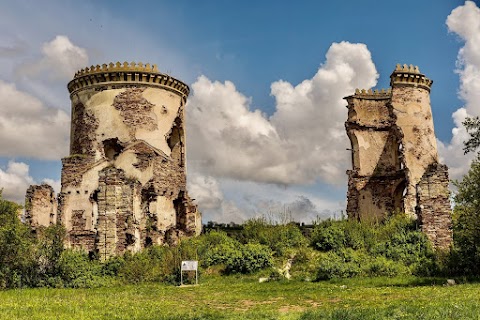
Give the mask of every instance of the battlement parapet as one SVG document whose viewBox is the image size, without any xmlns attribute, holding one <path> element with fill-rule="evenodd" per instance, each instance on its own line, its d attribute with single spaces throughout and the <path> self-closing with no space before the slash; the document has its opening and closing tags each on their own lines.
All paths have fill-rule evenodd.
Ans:
<svg viewBox="0 0 480 320">
<path fill-rule="evenodd" d="M 397 64 L 396 68 L 390 76 L 391 80 L 390 84 L 393 88 L 394 85 L 411 85 L 421 87 L 429 91 L 433 82 L 431 79 L 427 78 L 424 74 L 420 73 L 418 66 L 408 65 L 404 64 L 404 65 Z"/>
<path fill-rule="evenodd" d="M 374 89 L 367 89 L 369 90 L 361 89 L 357 89 L 356 88 L 355 93 L 352 97 L 356 98 L 365 99 L 376 99 L 374 100 L 383 99 L 389 99 L 391 96 L 391 88 L 387 88 L 389 89 L 380 89 L 382 90 Z"/>
<path fill-rule="evenodd" d="M 144 65 L 142 62 L 137 63 L 133 62 L 130 63 L 126 62 L 123 63 L 117 62 L 106 64 L 93 66 L 82 69 L 76 72 L 73 80 L 68 83 L 68 89 L 71 94 L 88 87 L 93 87 L 109 85 L 113 86 L 117 83 L 125 84 L 130 83 L 136 83 L 148 86 L 162 87 L 168 90 L 173 91 L 185 97 L 188 96 L 190 89 L 185 83 L 166 74 L 159 72 L 158 68 L 156 64 L 151 65 L 148 63 Z"/>
</svg>

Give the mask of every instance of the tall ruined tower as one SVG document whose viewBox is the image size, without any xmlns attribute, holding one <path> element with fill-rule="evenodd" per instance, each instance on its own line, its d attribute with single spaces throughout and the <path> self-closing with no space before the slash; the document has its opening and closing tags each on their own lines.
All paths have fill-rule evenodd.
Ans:
<svg viewBox="0 0 480 320">
<path fill-rule="evenodd" d="M 390 212 L 403 211 L 409 215 L 417 218 L 423 230 L 436 247 L 447 248 L 452 241 L 450 206 L 448 184 L 448 168 L 438 163 L 438 155 L 430 103 L 430 92 L 432 81 L 419 72 L 418 67 L 397 65 L 391 76 L 391 88 L 385 91 L 357 90 L 354 95 L 346 97 L 348 104 L 348 118 L 345 125 L 352 147 L 352 169 L 347 172 L 349 177 L 347 211 L 348 217 L 360 220 L 381 220 Z"/>
<path fill-rule="evenodd" d="M 72 106 L 70 155 L 62 160 L 61 192 L 58 196 L 58 220 L 67 228 L 68 240 L 67 246 L 95 252 L 103 259 L 129 250 L 136 251 L 151 244 L 176 243 L 180 237 L 198 234 L 201 227 L 200 214 L 188 196 L 186 188 L 185 133 L 185 121 L 184 110 L 189 90 L 188 86 L 182 82 L 158 71 L 155 65 L 116 62 L 79 70 L 68 85 Z"/>
</svg>

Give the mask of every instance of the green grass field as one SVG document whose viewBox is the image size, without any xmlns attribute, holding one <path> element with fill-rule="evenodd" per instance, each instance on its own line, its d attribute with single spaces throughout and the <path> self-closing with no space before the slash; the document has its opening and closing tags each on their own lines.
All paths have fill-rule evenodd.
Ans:
<svg viewBox="0 0 480 320">
<path fill-rule="evenodd" d="M 93 289 L 27 289 L 0 291 L 0 319 L 201 319 L 480 319 L 480 284 L 473 283 L 444 287 L 445 279 L 401 278 L 390 279 L 382 278 L 344 280 L 313 283 L 309 282 L 289 281 L 259 283 L 256 277 L 225 277 L 211 276 L 202 278 L 199 286 L 178 287 L 160 284 L 149 284 L 108 287 Z"/>
</svg>

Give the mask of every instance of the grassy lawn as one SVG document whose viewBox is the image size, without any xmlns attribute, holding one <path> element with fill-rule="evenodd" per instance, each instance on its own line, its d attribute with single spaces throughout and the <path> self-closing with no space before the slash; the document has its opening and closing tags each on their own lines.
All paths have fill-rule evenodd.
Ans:
<svg viewBox="0 0 480 320">
<path fill-rule="evenodd" d="M 199 286 L 179 287 L 160 284 L 148 284 L 88 289 L 29 289 L 0 291 L 0 319 L 201 319 L 480 319 L 480 284 L 462 284 L 446 287 L 444 279 L 401 278 L 389 279 L 382 278 L 364 279 L 355 279 L 314 283 L 293 281 L 258 283 L 257 278 L 247 277 L 211 277 L 202 278 Z"/>
</svg>

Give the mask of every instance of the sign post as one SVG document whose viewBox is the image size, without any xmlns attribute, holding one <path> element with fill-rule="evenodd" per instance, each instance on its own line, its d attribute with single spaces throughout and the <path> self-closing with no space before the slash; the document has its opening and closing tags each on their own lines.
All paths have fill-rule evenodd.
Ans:
<svg viewBox="0 0 480 320">
<path fill-rule="evenodd" d="M 189 261 L 182 261 L 181 264 L 181 285 L 183 285 L 183 272 L 186 271 L 195 271 L 195 284 L 198 285 L 198 261 L 191 260 Z"/>
</svg>

